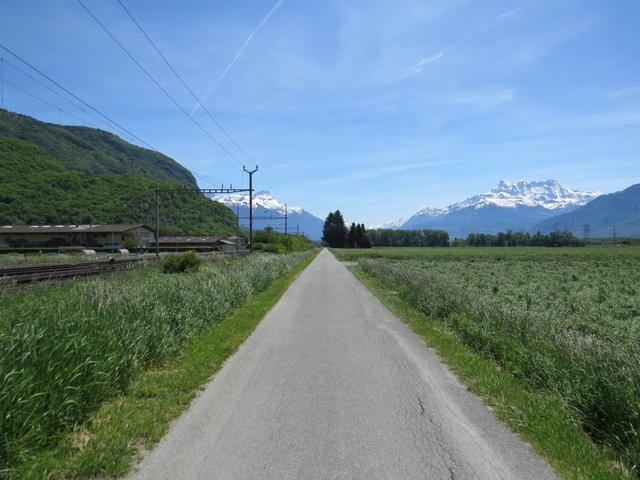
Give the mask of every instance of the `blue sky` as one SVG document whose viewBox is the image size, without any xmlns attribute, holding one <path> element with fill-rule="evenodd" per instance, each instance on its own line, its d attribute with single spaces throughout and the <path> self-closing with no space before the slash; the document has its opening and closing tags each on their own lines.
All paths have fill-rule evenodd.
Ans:
<svg viewBox="0 0 640 480">
<path fill-rule="evenodd" d="M 291 205 L 301 205 L 320 217 L 339 207 L 348 219 L 372 225 L 410 214 L 425 204 L 443 206 L 492 188 L 501 179 L 555 179 L 569 188 L 613 192 L 640 181 L 640 6 L 638 0 L 397 1 L 172 1 L 122 0 L 199 97 L 208 96 L 205 104 L 265 172 L 255 178 L 257 188 L 270 189 Z M 74 0 L 2 2 L 0 9 L 0 41 L 152 145 L 185 165 L 203 178 L 236 185 L 247 179 L 241 174 L 242 154 L 231 159 L 176 108 L 145 76 Z M 189 111 L 197 107 L 115 0 L 83 0 L 96 15 Z M 77 120 L 4 84 L 5 107 L 49 121 L 78 124 Z M 5 64 L 4 78 L 82 117 L 83 113 Z M 234 149 L 201 110 L 193 115 L 230 150 Z M 0 55 L 17 65 L 4 51 Z"/>
</svg>

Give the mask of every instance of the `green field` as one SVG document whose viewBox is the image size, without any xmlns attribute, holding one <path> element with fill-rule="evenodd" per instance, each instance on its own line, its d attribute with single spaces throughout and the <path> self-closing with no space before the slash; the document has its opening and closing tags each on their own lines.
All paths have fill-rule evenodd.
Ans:
<svg viewBox="0 0 640 480">
<path fill-rule="evenodd" d="M 355 260 L 360 258 L 411 259 L 442 257 L 462 258 L 467 257 L 519 258 L 528 257 L 569 257 L 573 258 L 580 257 L 619 257 L 619 256 L 640 258 L 640 245 L 635 246 L 599 246 L 554 248 L 544 247 L 428 247 L 377 247 L 369 249 L 336 249 L 332 250 L 341 258 Z"/>
<path fill-rule="evenodd" d="M 357 260 L 364 274 L 377 279 L 406 303 L 450 329 L 469 347 L 483 357 L 493 359 L 501 368 L 519 378 L 525 388 L 553 393 L 563 400 L 589 435 L 598 443 L 613 450 L 618 458 L 637 474 L 640 463 L 640 262 L 640 249 L 636 247 L 597 247 L 591 248 L 382 248 L 369 250 L 344 250 L 335 252 L 344 260 Z"/>
<path fill-rule="evenodd" d="M 157 370 L 169 360 L 179 359 L 187 344 L 205 330 L 220 335 L 215 327 L 222 324 L 228 315 L 312 255 L 313 251 L 281 255 L 259 255 L 211 260 L 204 263 L 198 272 L 185 274 L 163 274 L 158 267 L 142 267 L 128 272 L 61 284 L 54 283 L 23 288 L 0 288 L 0 470 L 0 478 L 13 478 L 14 468 L 29 463 L 33 457 L 54 446 L 84 422 L 106 402 L 123 394 L 150 368 Z M 227 345 L 207 344 L 207 351 L 224 360 L 222 350 L 229 354 Z M 233 333 L 239 339 L 230 343 L 236 346 L 250 331 L 249 324 L 245 330 Z M 30 471 L 30 478 L 45 478 L 40 471 Z M 93 458 L 93 462 L 104 468 L 105 459 Z M 126 452 L 134 448 L 126 442 Z M 193 365 L 200 369 L 208 365 Z"/>
</svg>

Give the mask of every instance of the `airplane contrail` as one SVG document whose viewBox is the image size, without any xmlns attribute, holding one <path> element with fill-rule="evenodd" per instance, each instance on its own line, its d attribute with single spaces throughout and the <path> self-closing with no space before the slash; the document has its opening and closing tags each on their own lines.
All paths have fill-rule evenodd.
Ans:
<svg viewBox="0 0 640 480">
<path fill-rule="evenodd" d="M 279 8 L 283 2 L 283 0 L 278 0 L 276 3 L 256 27 L 249 35 L 241 47 L 236 54 L 216 80 L 213 86 L 205 96 L 196 104 L 191 113 L 192 114 L 196 112 L 200 107 L 202 103 L 206 101 L 218 85 L 227 74 L 240 57 L 255 35 L 260 29 Z"/>
</svg>

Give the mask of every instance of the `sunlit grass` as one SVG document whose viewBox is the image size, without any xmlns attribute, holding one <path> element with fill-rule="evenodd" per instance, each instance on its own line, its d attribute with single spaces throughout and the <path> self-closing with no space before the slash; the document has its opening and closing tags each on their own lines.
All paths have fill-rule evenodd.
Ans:
<svg viewBox="0 0 640 480">
<path fill-rule="evenodd" d="M 34 452 L 54 445 L 85 420 L 104 402 L 126 392 L 142 372 L 180 354 L 186 344 L 203 330 L 222 321 L 229 312 L 266 288 L 275 279 L 291 269 L 307 256 L 309 252 L 284 255 L 265 255 L 209 261 L 196 273 L 170 275 L 161 273 L 158 268 L 142 268 L 123 274 L 64 284 L 43 285 L 23 290 L 0 289 L 0 460 L 1 470 L 29 462 Z"/>
<path fill-rule="evenodd" d="M 364 274 L 377 279 L 405 303 L 456 334 L 465 345 L 485 358 L 491 359 L 521 382 L 523 387 L 551 393 L 562 400 L 585 431 L 604 448 L 615 451 L 617 458 L 637 474 L 640 463 L 640 290 L 640 249 L 605 247 L 566 249 L 495 248 L 435 249 L 379 249 L 372 251 L 372 259 L 365 251 L 337 253 L 344 258 L 357 259 Z"/>
</svg>

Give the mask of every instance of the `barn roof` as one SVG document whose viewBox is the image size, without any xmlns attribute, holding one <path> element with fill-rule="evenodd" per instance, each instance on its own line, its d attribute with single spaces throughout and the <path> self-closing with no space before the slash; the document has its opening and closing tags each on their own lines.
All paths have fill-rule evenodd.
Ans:
<svg viewBox="0 0 640 480">
<path fill-rule="evenodd" d="M 181 244 L 233 244 L 233 243 L 220 236 L 164 236 L 159 239 L 160 244 L 168 244 L 172 243 Z"/>
<path fill-rule="evenodd" d="M 164 236 L 160 238 L 160 243 L 192 243 L 196 244 L 209 243 L 217 243 L 223 238 L 219 236 Z"/>
<path fill-rule="evenodd" d="M 40 234 L 63 233 L 120 233 L 139 228 L 144 228 L 153 232 L 153 229 L 143 224 L 86 224 L 82 225 L 74 224 L 60 224 L 56 225 L 0 225 L 0 234 Z"/>
</svg>

